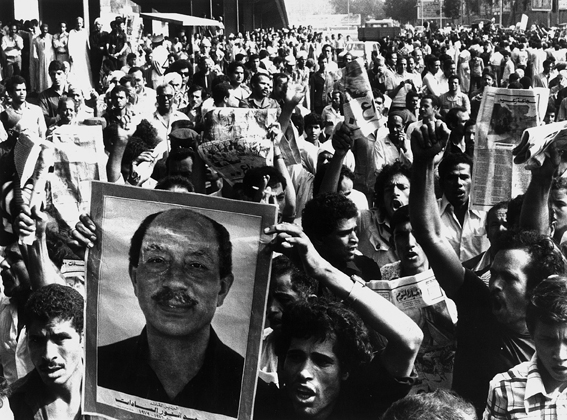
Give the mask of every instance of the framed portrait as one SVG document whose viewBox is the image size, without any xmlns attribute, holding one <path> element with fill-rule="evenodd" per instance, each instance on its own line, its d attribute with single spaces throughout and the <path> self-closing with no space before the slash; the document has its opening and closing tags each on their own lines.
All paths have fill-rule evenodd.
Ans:
<svg viewBox="0 0 567 420">
<path fill-rule="evenodd" d="M 92 182 L 91 217 L 97 226 L 97 240 L 87 259 L 87 291 L 85 345 L 84 413 L 119 419 L 250 419 L 252 415 L 270 269 L 271 253 L 265 249 L 271 237 L 262 231 L 276 222 L 277 210 L 275 206 L 231 200 L 203 195 L 175 193 L 97 182 Z"/>
</svg>

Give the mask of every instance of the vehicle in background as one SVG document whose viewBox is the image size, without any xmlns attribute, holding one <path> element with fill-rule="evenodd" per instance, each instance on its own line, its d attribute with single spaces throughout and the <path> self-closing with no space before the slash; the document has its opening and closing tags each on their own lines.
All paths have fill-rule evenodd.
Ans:
<svg viewBox="0 0 567 420">
<path fill-rule="evenodd" d="M 367 20 L 363 26 L 358 28 L 358 37 L 359 41 L 377 41 L 384 37 L 388 37 L 392 38 L 398 36 L 400 33 L 401 28 L 398 22 L 391 19 L 382 19 L 380 20 Z"/>
</svg>

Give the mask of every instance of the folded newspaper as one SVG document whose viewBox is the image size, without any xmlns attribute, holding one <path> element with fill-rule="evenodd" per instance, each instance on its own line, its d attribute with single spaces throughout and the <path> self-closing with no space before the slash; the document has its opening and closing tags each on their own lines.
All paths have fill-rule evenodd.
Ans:
<svg viewBox="0 0 567 420">
<path fill-rule="evenodd" d="M 454 355 L 456 348 L 456 331 L 455 327 L 456 315 L 452 315 L 448 303 L 454 305 L 445 295 L 431 269 L 413 276 L 389 280 L 369 281 L 367 286 L 387 299 L 410 317 L 417 323 L 424 333 L 424 338 L 415 362 L 415 367 L 418 377 L 416 384 L 412 389 L 411 393 L 428 392 L 438 388 L 451 388 Z"/>
<path fill-rule="evenodd" d="M 341 84 L 346 93 L 347 101 L 344 106 L 344 110 L 345 122 L 349 125 L 359 128 L 362 134 L 366 137 L 375 132 L 380 126 L 378 113 L 375 104 L 371 86 L 362 60 L 359 58 L 348 63 L 343 72 Z"/>
<path fill-rule="evenodd" d="M 514 163 L 518 164 L 527 163 L 527 167 L 541 166 L 545 159 L 545 153 L 550 144 L 555 143 L 558 149 L 563 150 L 567 150 L 567 121 L 554 123 L 526 129 L 523 133 L 519 145 L 513 150 L 514 158 Z"/>
</svg>

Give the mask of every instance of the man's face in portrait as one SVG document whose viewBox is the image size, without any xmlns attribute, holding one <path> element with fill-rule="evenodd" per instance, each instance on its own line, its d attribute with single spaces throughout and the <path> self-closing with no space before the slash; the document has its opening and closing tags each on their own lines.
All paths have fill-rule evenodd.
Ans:
<svg viewBox="0 0 567 420">
<path fill-rule="evenodd" d="M 146 319 L 148 331 L 157 336 L 190 336 L 201 332 L 209 328 L 217 307 L 221 306 L 230 289 L 233 279 L 231 273 L 221 278 L 220 271 L 219 245 L 213 226 L 209 220 L 193 213 L 179 215 L 179 212 L 166 212 L 157 216 L 148 228 L 141 244 L 138 266 L 130 269 L 131 278 L 138 301 Z"/>
<path fill-rule="evenodd" d="M 64 385 L 73 375 L 78 370 L 82 368 L 83 349 L 82 344 L 82 334 L 79 333 L 72 324 L 72 320 L 63 320 L 59 318 L 53 318 L 46 322 L 41 320 L 36 320 L 32 322 L 28 332 L 28 343 L 31 359 L 43 382 L 47 385 Z"/>
</svg>

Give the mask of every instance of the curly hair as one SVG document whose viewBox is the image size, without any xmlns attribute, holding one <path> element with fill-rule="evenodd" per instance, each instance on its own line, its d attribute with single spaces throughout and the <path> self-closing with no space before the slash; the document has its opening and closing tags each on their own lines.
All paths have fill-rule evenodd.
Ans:
<svg viewBox="0 0 567 420">
<path fill-rule="evenodd" d="M 83 318 L 84 300 L 78 291 L 70 287 L 57 284 L 52 284 L 40 288 L 31 295 L 25 307 L 25 326 L 29 329 L 34 321 L 46 322 L 52 319 L 57 318 L 64 321 L 70 320 L 77 333 L 82 334 L 83 330 Z"/>
<path fill-rule="evenodd" d="M 280 255 L 272 260 L 271 280 L 284 275 L 289 274 L 292 290 L 297 293 L 303 298 L 306 298 L 310 295 L 317 294 L 318 288 L 318 281 L 307 275 L 297 268 L 287 256 Z"/>
<path fill-rule="evenodd" d="M 503 233 L 499 240 L 500 246 L 500 251 L 507 250 L 523 250 L 529 254 L 530 258 L 529 264 L 526 268 L 527 280 L 527 296 L 529 296 L 536 286 L 549 276 L 556 274 L 561 275 L 566 273 L 565 259 L 560 250 L 554 243 L 550 237 L 538 233 L 534 231 L 511 231 Z"/>
<path fill-rule="evenodd" d="M 536 324 L 538 321 L 550 325 L 562 323 L 567 323 L 567 277 L 563 276 L 554 275 L 545 279 L 534 288 L 528 306 L 526 314 L 526 321 L 529 331 L 533 336 Z"/>
<path fill-rule="evenodd" d="M 409 395 L 399 400 L 392 404 L 382 417 L 381 420 L 456 420 L 475 419 L 477 418 L 474 406 L 452 391 L 444 389 L 438 389 L 432 392 Z"/>
<path fill-rule="evenodd" d="M 339 302 L 333 302 L 323 298 L 310 298 L 296 303 L 287 311 L 283 314 L 281 332 L 276 342 L 276 353 L 283 361 L 293 339 L 307 339 L 314 338 L 319 342 L 332 339 L 335 341 L 333 350 L 339 361 L 341 369 L 345 372 L 350 372 L 360 365 L 372 361 L 373 348 L 370 342 L 367 328 L 356 313 Z"/>
<path fill-rule="evenodd" d="M 138 125 L 132 136 L 141 138 L 148 146 L 151 149 L 155 148 L 160 141 L 157 136 L 157 131 L 147 119 L 142 119 Z"/>
<path fill-rule="evenodd" d="M 378 175 L 376 179 L 374 190 L 374 206 L 379 209 L 383 209 L 383 200 L 386 183 L 392 179 L 396 175 L 400 174 L 404 176 L 409 180 L 411 180 L 411 165 L 404 163 L 400 161 L 395 161 L 394 163 L 384 166 L 381 171 Z"/>
<path fill-rule="evenodd" d="M 315 197 L 306 203 L 302 216 L 302 226 L 305 233 L 310 239 L 321 238 L 334 232 L 342 220 L 354 218 L 358 216 L 358 211 L 356 206 L 350 199 L 339 193 L 334 192 L 320 194 Z"/>
</svg>

